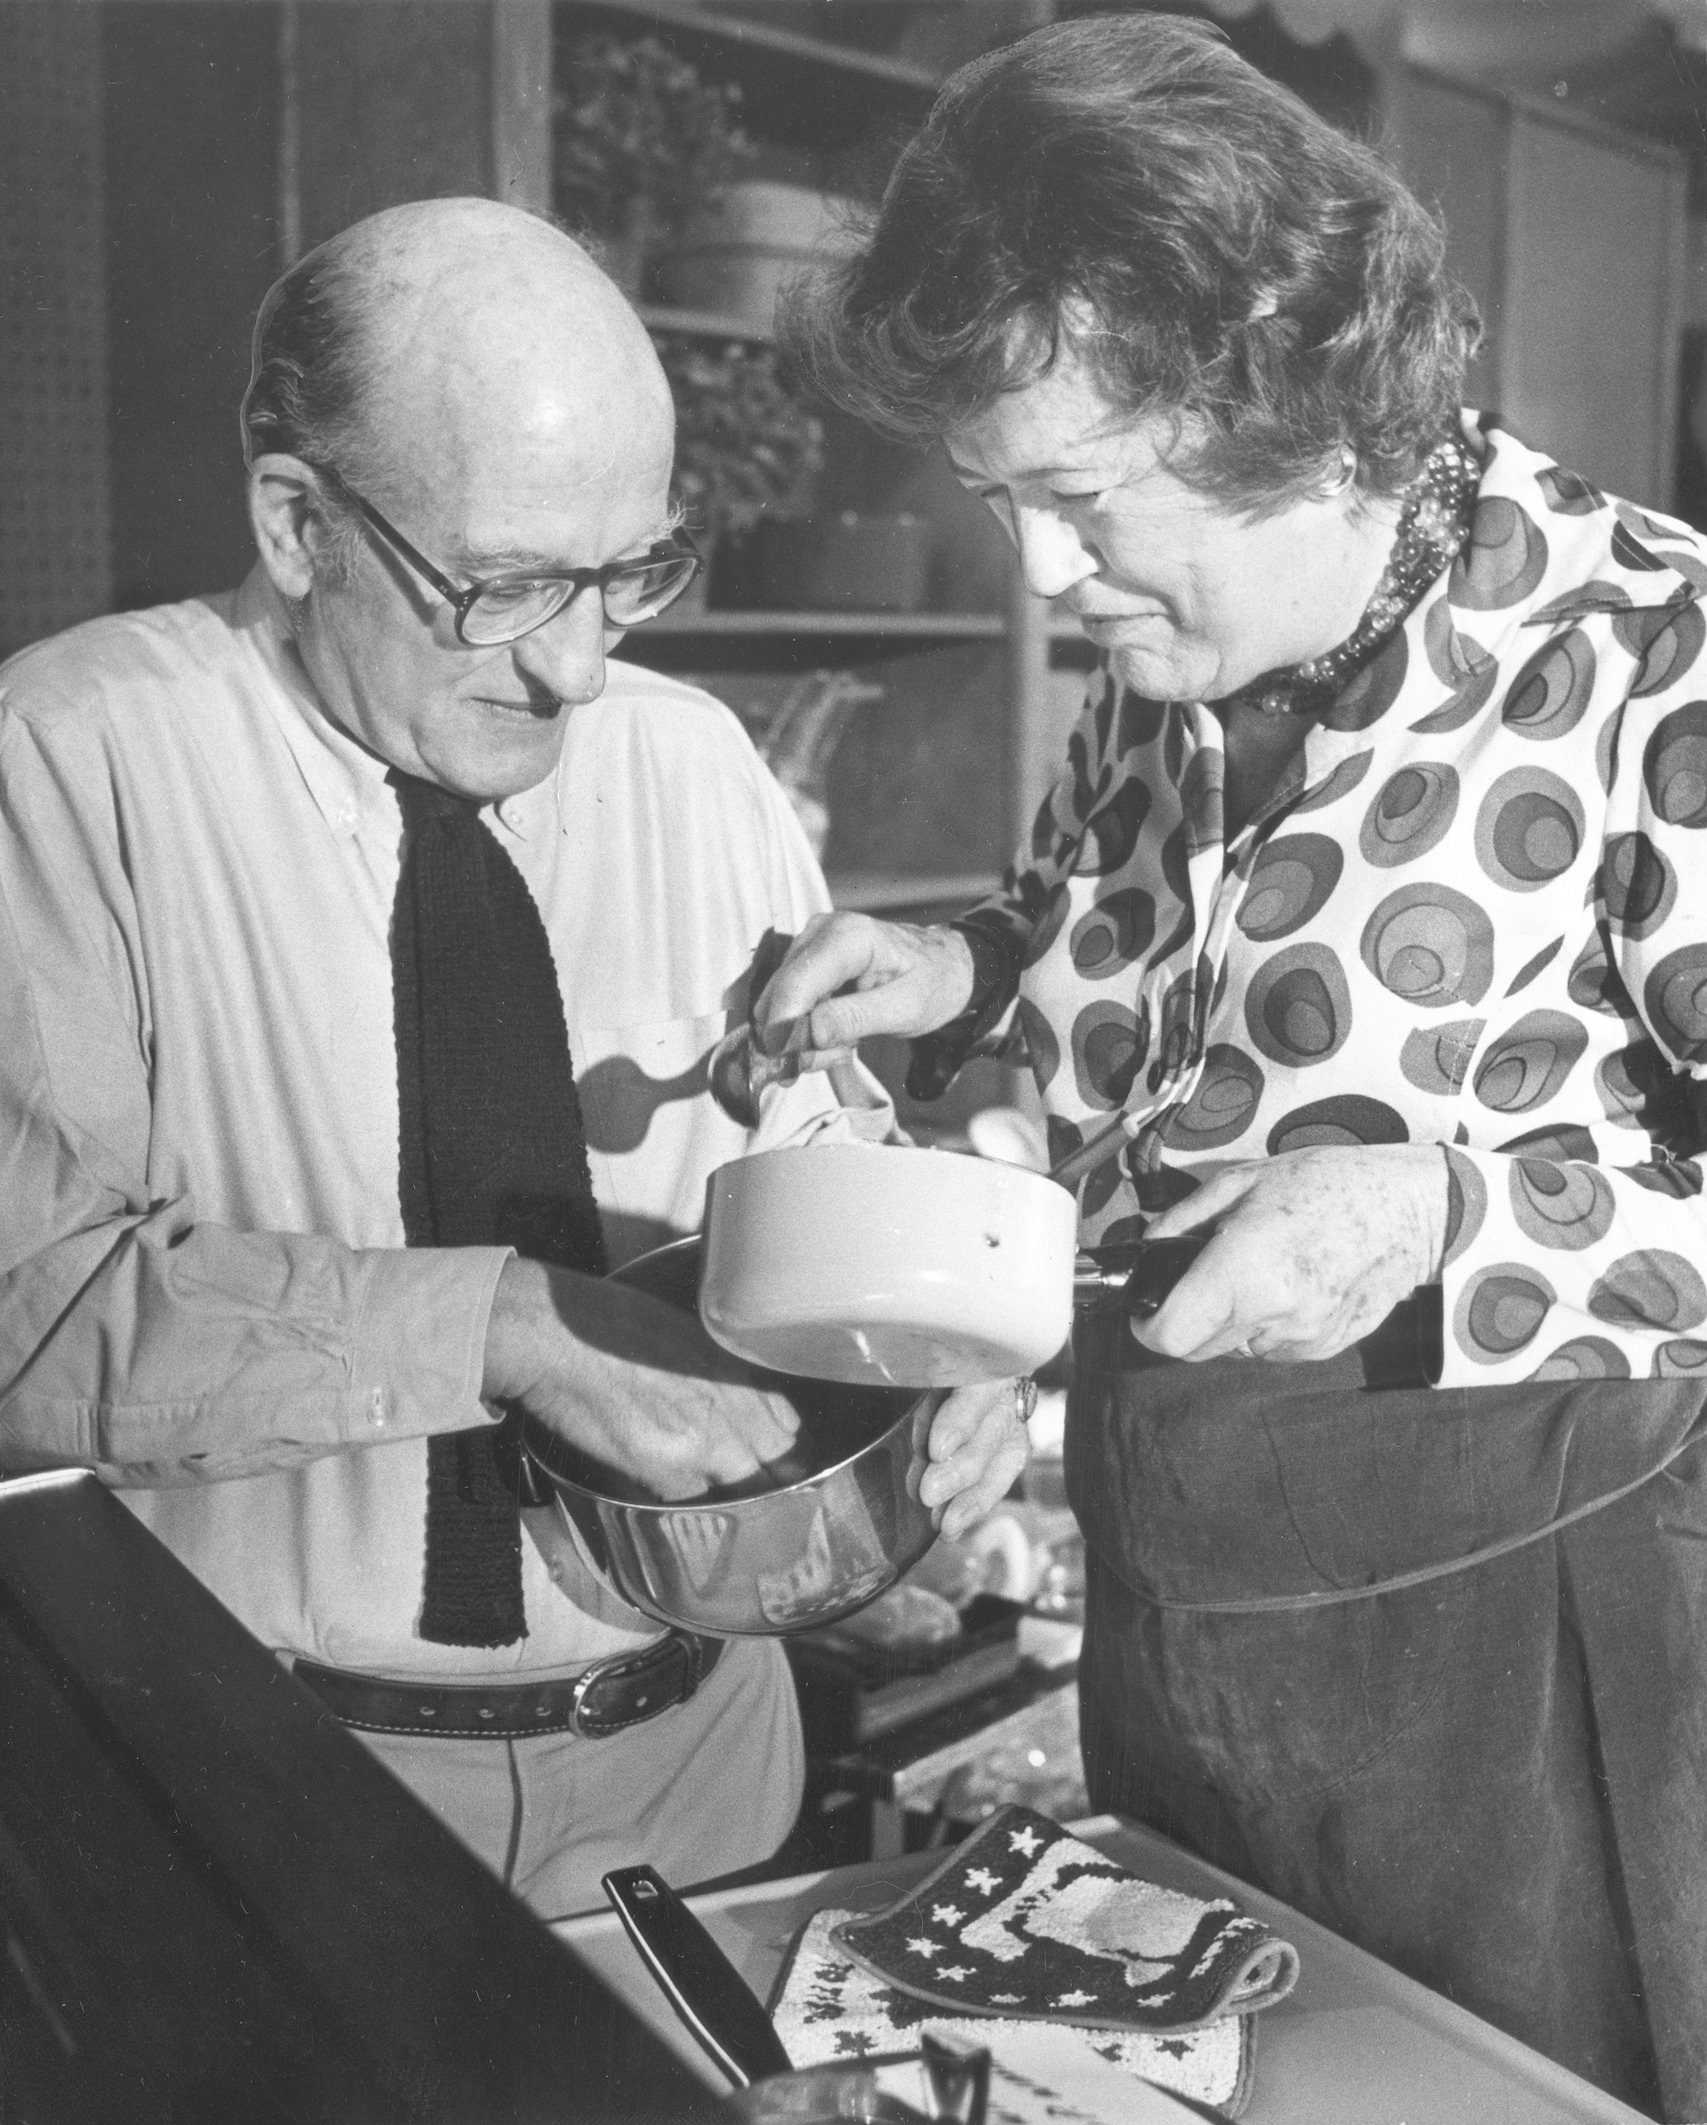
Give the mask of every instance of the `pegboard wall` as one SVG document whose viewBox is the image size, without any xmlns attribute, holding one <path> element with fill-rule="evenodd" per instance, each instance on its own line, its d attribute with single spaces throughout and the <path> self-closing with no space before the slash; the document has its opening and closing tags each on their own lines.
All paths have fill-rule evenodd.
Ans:
<svg viewBox="0 0 1707 2125">
<path fill-rule="evenodd" d="M 109 607 L 111 590 L 104 237 L 101 197 L 102 121 L 99 9 L 87 4 L 0 5 L 0 504 L 0 655 Z"/>
</svg>

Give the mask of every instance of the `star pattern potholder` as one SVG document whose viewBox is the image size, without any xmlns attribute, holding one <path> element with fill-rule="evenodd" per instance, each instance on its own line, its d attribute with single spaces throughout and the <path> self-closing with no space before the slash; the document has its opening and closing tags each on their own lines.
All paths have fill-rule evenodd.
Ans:
<svg viewBox="0 0 1707 2125">
<path fill-rule="evenodd" d="M 834 1943 L 833 1930 L 853 1914 L 832 1908 L 815 1914 L 799 1935 L 778 1980 L 771 2007 L 773 2024 L 791 2060 L 800 2067 L 917 2050 L 924 2029 L 951 2030 L 957 2040 L 999 2049 L 1004 2033 L 1018 2029 L 1013 2021 L 947 2015 L 873 1977 Z M 1096 2056 L 1138 2078 L 1210 2106 L 1236 2120 L 1248 2099 L 1254 2050 L 1253 2027 L 1248 2015 L 1227 2015 L 1201 2029 L 1164 2036 L 1077 2028 L 1068 2032 Z"/>
<path fill-rule="evenodd" d="M 1035 1812 L 1015 1804 L 995 1813 L 901 1901 L 872 1916 L 845 1919 L 834 1931 L 835 1944 L 883 1982 L 934 2006 L 960 2013 L 1067 2022 L 1088 2027 L 1176 2032 L 1271 2005 L 1291 1991 L 1299 1971 L 1296 1950 L 1229 1900 L 1200 1901 L 1144 1880 Z"/>
</svg>

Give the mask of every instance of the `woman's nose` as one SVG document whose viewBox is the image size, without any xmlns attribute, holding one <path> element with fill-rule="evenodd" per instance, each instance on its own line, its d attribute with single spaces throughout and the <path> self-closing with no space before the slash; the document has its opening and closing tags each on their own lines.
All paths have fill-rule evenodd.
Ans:
<svg viewBox="0 0 1707 2125">
<path fill-rule="evenodd" d="M 517 640 L 511 649 L 519 671 L 566 702 L 583 703 L 596 699 L 605 687 L 606 630 L 601 599 L 596 588 L 579 591 L 549 622 Z"/>
<path fill-rule="evenodd" d="M 1098 572 L 1098 558 L 1086 547 L 1072 523 L 1055 511 L 1018 505 L 1012 513 L 1013 535 L 1025 584 L 1036 597 L 1056 599 L 1080 581 Z"/>
</svg>

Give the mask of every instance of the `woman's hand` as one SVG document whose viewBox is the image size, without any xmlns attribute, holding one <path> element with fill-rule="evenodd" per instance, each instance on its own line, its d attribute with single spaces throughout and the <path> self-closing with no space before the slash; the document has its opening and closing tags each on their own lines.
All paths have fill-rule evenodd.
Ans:
<svg viewBox="0 0 1707 2125">
<path fill-rule="evenodd" d="M 1157 1312 L 1131 1329 L 1143 1346 L 1161 1355 L 1196 1361 L 1232 1354 L 1289 1362 L 1331 1357 L 1369 1333 L 1409 1292 L 1439 1276 L 1449 1203 L 1446 1159 L 1440 1145 L 1318 1147 L 1228 1168 L 1144 1228 L 1148 1239 L 1212 1227 L 1215 1235 Z"/>
<path fill-rule="evenodd" d="M 1029 1454 L 1029 1436 L 1020 1415 L 1020 1397 L 1014 1380 L 957 1388 L 946 1397 L 929 1425 L 927 1448 L 929 1465 L 920 1479 L 919 1495 L 944 1536 L 952 1540 L 974 1528 L 1004 1498 L 1025 1467 Z"/>
<path fill-rule="evenodd" d="M 853 1050 L 861 1039 L 874 1035 L 912 1037 L 935 1030 L 957 1016 L 971 997 L 973 974 L 971 951 L 963 935 L 951 928 L 884 922 L 854 912 L 811 917 L 759 997 L 752 1016 L 762 1052 L 772 1056 L 799 1053 L 804 1068 L 821 1068 Z"/>
</svg>

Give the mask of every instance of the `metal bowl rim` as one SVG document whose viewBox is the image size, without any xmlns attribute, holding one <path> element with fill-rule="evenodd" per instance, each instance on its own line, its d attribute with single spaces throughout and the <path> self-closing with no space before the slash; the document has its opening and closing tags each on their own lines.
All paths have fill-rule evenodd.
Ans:
<svg viewBox="0 0 1707 2125">
<path fill-rule="evenodd" d="M 764 1505 L 823 1487 L 829 1478 L 853 1469 L 858 1463 L 888 1447 L 903 1423 L 911 1422 L 921 1404 L 946 1389 L 872 1389 L 868 1391 L 912 1395 L 912 1399 L 882 1432 L 839 1461 L 829 1464 L 792 1484 L 721 1500 L 691 1499 L 678 1502 L 637 1500 L 605 1493 L 559 1471 L 548 1454 L 533 1443 L 537 1435 L 551 1442 L 558 1436 L 533 1415 L 523 1413 L 521 1428 L 525 1448 L 552 1485 L 572 1491 L 593 1503 L 640 1514 L 725 1513 L 744 1507 Z"/>
</svg>

